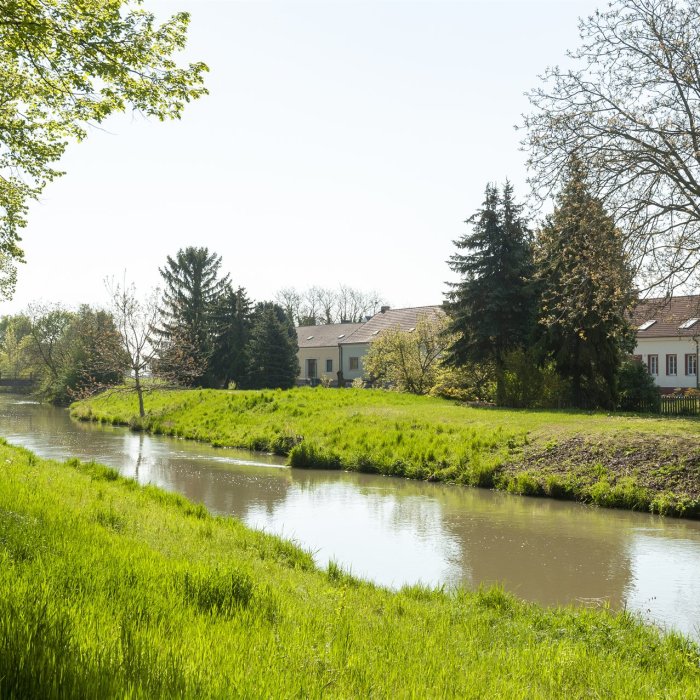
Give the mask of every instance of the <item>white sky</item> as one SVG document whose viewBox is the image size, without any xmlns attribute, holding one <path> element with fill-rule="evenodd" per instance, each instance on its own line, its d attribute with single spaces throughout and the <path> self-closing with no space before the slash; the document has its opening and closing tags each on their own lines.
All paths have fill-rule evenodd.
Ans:
<svg viewBox="0 0 700 700">
<path fill-rule="evenodd" d="M 180 122 L 160 123 L 132 115 L 114 118 L 80 144 L 70 146 L 61 166 L 68 174 L 48 186 L 40 202 L 31 206 L 29 224 L 23 235 L 27 264 L 22 266 L 15 300 L 0 304 L 0 313 L 16 312 L 33 300 L 104 304 L 104 277 L 125 273 L 142 290 L 159 283 L 158 267 L 182 246 L 207 246 L 223 256 L 223 268 L 257 300 L 272 298 L 280 287 L 336 286 L 340 283 L 378 291 L 395 307 L 440 303 L 450 274 L 445 261 L 453 251 L 452 241 L 466 231 L 463 221 L 479 206 L 486 183 L 511 178 L 520 197 L 526 195 L 524 158 L 514 126 L 529 107 L 523 93 L 537 84 L 537 76 L 548 65 L 565 62 L 565 50 L 577 46 L 577 18 L 605 5 L 603 1 L 439 2 L 252 2 L 195 0 L 145 1 L 161 15 L 185 9 L 192 14 L 187 59 L 207 62 L 210 95 L 189 106 Z"/>
</svg>

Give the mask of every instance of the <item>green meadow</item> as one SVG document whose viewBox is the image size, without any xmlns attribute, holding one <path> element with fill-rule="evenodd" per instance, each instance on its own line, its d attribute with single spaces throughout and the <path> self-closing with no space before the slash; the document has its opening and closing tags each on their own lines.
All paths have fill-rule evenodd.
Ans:
<svg viewBox="0 0 700 700">
<path fill-rule="evenodd" d="M 3 442 L 0 446 L 0 698 L 122 697 L 273 698 L 361 697 L 550 698 L 558 697 L 687 698 L 700 696 L 700 649 L 686 638 L 645 625 L 629 613 L 586 609 L 546 609 L 520 602 L 495 587 L 474 592 L 432 590 L 418 586 L 392 592 L 353 578 L 336 565 L 317 570 L 310 555 L 288 542 L 248 529 L 235 519 L 210 516 L 206 509 L 175 495 L 122 478 L 113 470 L 93 463 L 47 461 Z"/>
<path fill-rule="evenodd" d="M 280 391 L 224 391 L 206 390 L 152 391 L 145 396 L 147 416 L 140 420 L 135 395 L 118 389 L 72 405 L 71 414 L 78 419 L 128 425 L 134 429 L 204 441 L 220 447 L 241 447 L 287 455 L 293 467 L 344 469 L 502 489 L 521 494 L 578 500 L 594 504 L 689 517 L 700 517 L 700 423 L 699 419 L 564 411 L 511 410 L 465 406 L 442 399 L 375 390 L 349 389 L 340 391 L 318 387 Z"/>
</svg>

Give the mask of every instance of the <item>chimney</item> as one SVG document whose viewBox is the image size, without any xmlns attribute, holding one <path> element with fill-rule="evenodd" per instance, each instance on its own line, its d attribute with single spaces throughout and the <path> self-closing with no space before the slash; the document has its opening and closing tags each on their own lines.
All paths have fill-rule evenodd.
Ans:
<svg viewBox="0 0 700 700">
<path fill-rule="evenodd" d="M 390 306 L 382 306 L 380 310 L 382 314 L 386 313 L 389 309 L 390 311 Z"/>
</svg>

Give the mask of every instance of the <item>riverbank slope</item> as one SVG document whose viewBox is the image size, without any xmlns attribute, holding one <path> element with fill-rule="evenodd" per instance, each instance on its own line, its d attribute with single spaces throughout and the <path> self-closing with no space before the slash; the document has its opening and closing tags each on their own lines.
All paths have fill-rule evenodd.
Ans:
<svg viewBox="0 0 700 700">
<path fill-rule="evenodd" d="M 681 635 L 664 635 L 627 614 L 585 609 L 547 610 L 515 600 L 498 589 L 448 593 L 413 587 L 394 593 L 354 579 L 332 564 L 327 571 L 317 571 L 309 554 L 280 539 L 250 530 L 234 519 L 215 517 L 180 496 L 122 478 L 104 466 L 71 460 L 64 463 L 42 460 L 26 450 L 0 445 L 0 697 L 479 697 L 696 697 L 700 691 L 700 650 Z"/>
<path fill-rule="evenodd" d="M 569 411 L 534 411 L 468 407 L 440 399 L 375 390 L 331 390 L 318 387 L 278 391 L 217 391 L 213 390 L 153 391 L 146 396 L 147 417 L 140 420 L 135 395 L 115 390 L 72 405 L 71 415 L 80 420 L 100 421 L 227 446 L 266 451 L 288 456 L 292 467 L 337 468 L 495 488 L 528 495 L 543 495 L 597 504 L 688 517 L 700 517 L 700 420 Z"/>
</svg>

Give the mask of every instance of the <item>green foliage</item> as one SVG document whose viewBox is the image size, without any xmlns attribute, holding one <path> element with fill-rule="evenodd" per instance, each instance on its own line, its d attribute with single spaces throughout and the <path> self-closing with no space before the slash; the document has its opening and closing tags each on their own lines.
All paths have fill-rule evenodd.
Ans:
<svg viewBox="0 0 700 700">
<path fill-rule="evenodd" d="M 181 385 L 212 386 L 215 380 L 212 374 L 211 362 L 217 335 L 217 312 L 222 296 L 230 291 L 229 276 L 219 277 L 222 258 L 204 247 L 190 247 L 177 251 L 175 258 L 167 256 L 165 266 L 158 269 L 165 283 L 161 311 L 161 324 L 158 332 L 162 339 L 158 371 L 163 372 Z"/>
<path fill-rule="evenodd" d="M 147 417 L 139 419 L 136 398 L 122 392 L 108 393 L 71 406 L 73 418 L 131 425 L 135 429 L 205 441 L 221 446 L 240 447 L 289 455 L 290 466 L 304 468 L 342 469 L 508 490 L 511 476 L 527 471 L 539 484 L 536 492 L 554 497 L 606 504 L 604 499 L 591 497 L 590 488 L 604 478 L 612 489 L 622 482 L 605 469 L 580 470 L 592 451 L 563 455 L 558 449 L 569 441 L 580 442 L 582 434 L 593 446 L 608 445 L 599 456 L 602 463 L 615 458 L 615 450 L 649 452 L 651 443 L 700 435 L 700 421 L 689 419 L 658 420 L 654 418 L 551 410 L 528 411 L 470 407 L 432 397 L 365 389 L 328 390 L 318 387 L 278 391 L 151 391 L 147 397 Z M 690 486 L 696 478 L 691 468 L 683 472 L 684 481 L 674 481 L 675 470 L 657 470 L 666 458 L 663 451 L 644 464 L 645 488 L 664 513 L 689 516 L 700 512 L 700 500 Z M 691 458 L 696 444 L 692 439 L 687 445 L 674 448 L 674 465 L 682 454 Z M 517 482 L 512 488 L 519 492 L 527 491 Z M 534 451 L 537 459 L 526 460 Z M 644 507 L 641 500 L 634 507 Z"/>
<path fill-rule="evenodd" d="M 533 271 L 531 237 L 520 205 L 516 204 L 511 184 L 507 181 L 501 194 L 495 186 L 487 185 L 483 207 L 467 220 L 474 230 L 454 242 L 460 252 L 452 255 L 448 262 L 450 269 L 462 278 L 451 286 L 446 307 L 451 319 L 449 329 L 453 337 L 447 357 L 448 363 L 458 366 L 468 363 L 489 362 L 495 364 L 497 383 L 497 400 L 499 404 L 502 385 L 501 371 L 505 354 L 512 349 L 524 347 L 530 337 L 534 321 L 534 288 L 531 281 Z"/>
<path fill-rule="evenodd" d="M 454 399 L 462 401 L 491 402 L 495 399 L 495 369 L 492 363 L 467 363 L 456 367 L 440 361 L 434 373 L 434 382 L 429 395 L 450 399 Z"/>
<path fill-rule="evenodd" d="M 542 345 L 553 359 L 560 374 L 570 380 L 573 404 L 581 407 L 600 406 L 613 409 L 617 402 L 617 377 L 622 360 L 634 345 L 634 335 L 629 324 L 628 313 L 634 301 L 633 274 L 628 262 L 620 232 L 587 183 L 585 167 L 577 157 L 570 160 L 567 181 L 558 196 L 555 211 L 538 234 L 537 245 L 538 276 L 542 283 L 540 321 L 543 328 Z"/>
<path fill-rule="evenodd" d="M 247 351 L 248 362 L 244 385 L 249 388 L 291 388 L 295 383 L 299 370 L 297 355 L 298 348 L 295 328 L 280 305 L 271 303 L 258 303 L 252 316 L 250 335 Z"/>
<path fill-rule="evenodd" d="M 228 284 L 220 296 L 213 313 L 214 321 L 214 331 L 213 350 L 210 364 L 215 384 L 219 386 L 228 387 L 233 382 L 235 386 L 244 382 L 248 363 L 247 347 L 249 340 L 252 305 L 244 288 L 240 287 L 234 291 Z"/>
<path fill-rule="evenodd" d="M 502 404 L 508 406 L 518 408 L 556 408 L 568 404 L 570 393 L 570 388 L 567 382 L 560 377 L 551 363 L 542 367 L 537 364 L 535 351 L 514 350 L 507 354 L 504 359 Z"/>
<path fill-rule="evenodd" d="M 646 410 L 658 412 L 660 407 L 660 396 L 658 388 L 646 367 L 642 362 L 628 359 L 622 363 L 618 375 L 618 398 L 620 408 L 624 410 Z"/>
<path fill-rule="evenodd" d="M 0 446 L 0 679 L 0 696 L 11 698 L 118 697 L 141 698 L 202 697 L 585 697 L 695 697 L 700 683 L 700 650 L 687 638 L 648 627 L 628 613 L 570 608 L 547 609 L 519 601 L 500 587 L 450 591 L 415 585 L 393 592 L 359 580 L 332 561 L 325 572 L 314 568 L 310 555 L 290 543 L 247 528 L 233 518 L 190 516 L 194 506 L 181 496 L 120 478 L 93 480 L 99 466 L 73 460 L 65 464 L 36 459 L 25 450 Z M 106 527 L 93 515 L 106 509 L 120 516 L 123 528 Z"/>
<path fill-rule="evenodd" d="M 14 0 L 2 4 L 0 27 L 0 72 L 3 89 L 3 107 L 0 118 L 3 147 L 0 154 L 0 253 L 11 258 L 21 258 L 18 231 L 25 226 L 28 200 L 37 198 L 47 183 L 61 174 L 55 167 L 71 139 L 81 140 L 86 136 L 88 123 L 101 123 L 112 113 L 125 111 L 128 106 L 159 119 L 179 118 L 186 103 L 204 94 L 203 73 L 208 69 L 200 62 L 181 69 L 171 56 L 184 47 L 189 16 L 180 12 L 159 26 L 154 16 L 130 0 L 37 0 Z"/>
<path fill-rule="evenodd" d="M 54 403 L 63 405 L 101 389 L 123 382 L 126 362 L 112 316 L 106 312 L 93 309 L 86 305 L 81 306 L 77 312 L 70 312 L 59 306 L 45 306 L 33 305 L 27 315 L 4 317 L 1 343 L 3 375 L 11 377 L 32 377 L 38 381 L 38 393 L 44 398 Z"/>
<path fill-rule="evenodd" d="M 385 329 L 371 344 L 363 360 L 364 371 L 371 377 L 371 382 L 399 390 L 421 395 L 429 393 L 436 381 L 436 373 L 441 363 L 441 358 L 452 341 L 446 333 L 447 319 L 441 316 L 430 316 L 424 315 L 419 317 L 414 328 L 410 331 L 398 327 Z"/>
</svg>

